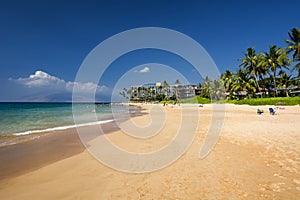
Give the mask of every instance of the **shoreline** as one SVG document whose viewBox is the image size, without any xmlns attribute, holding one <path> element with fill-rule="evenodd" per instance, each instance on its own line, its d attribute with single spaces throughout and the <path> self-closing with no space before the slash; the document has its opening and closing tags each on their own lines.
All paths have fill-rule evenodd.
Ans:
<svg viewBox="0 0 300 200">
<path fill-rule="evenodd" d="M 52 131 L 38 134 L 32 139 L 22 140 L 15 144 L 0 147 L 0 182 L 6 181 L 4 179 L 15 177 L 38 169 L 42 167 L 78 154 L 83 152 L 85 149 L 78 135 L 76 127 L 64 130 Z M 117 125 L 113 122 L 103 124 L 99 125 L 107 135 L 112 132 L 118 130 Z M 92 128 L 98 125 L 94 125 L 87 128 L 93 129 Z M 23 137 L 21 136 L 15 136 L 18 137 Z"/>
<path fill-rule="evenodd" d="M 40 130 L 35 130 L 9 134 L 3 135 L 0 136 L 0 148 L 3 147 L 11 145 L 13 145 L 31 140 L 37 139 L 45 135 L 50 134 L 53 132 L 61 131 L 66 130 L 72 129 L 76 129 L 80 127 L 89 126 L 101 125 L 102 124 L 113 122 L 113 119 L 105 119 L 107 120 L 102 120 L 100 121 L 87 123 L 72 125 L 60 126 L 58 127 L 48 128 Z"/>
<path fill-rule="evenodd" d="M 84 128 L 91 131 L 99 125 L 105 134 L 109 134 L 120 129 L 119 128 L 114 120 L 112 116 L 103 118 L 102 120 L 95 123 L 88 123 L 71 126 L 73 127 L 68 126 L 61 128 L 53 128 L 38 131 L 23 135 L 18 135 L 12 134 L 0 136 L 0 184 L 6 180 L 38 169 L 45 166 L 81 153 L 86 149 L 80 139 L 77 130 L 79 128 Z M 135 113 L 130 113 L 130 117 L 140 116 L 142 110 L 140 106 L 133 106 L 137 109 Z M 124 118 L 122 121 L 129 120 Z"/>
<path fill-rule="evenodd" d="M 43 129 L 35 130 L 31 130 L 15 133 L 11 133 L 0 135 L 0 148 L 6 146 L 13 145 L 24 142 L 37 139 L 45 135 L 50 134 L 53 132 L 64 130 L 72 129 L 76 129 L 80 127 L 91 126 L 92 126 L 113 122 L 114 118 L 112 114 L 111 115 L 105 116 L 100 118 L 100 120 L 96 121 L 77 124 L 64 125 L 64 126 L 51 127 Z M 136 105 L 134 105 L 135 109 L 137 109 L 138 110 L 134 112 L 136 113 L 130 113 L 131 116 L 138 115 L 141 111 L 141 110 L 140 106 Z M 124 104 L 123 104 L 122 105 L 125 106 L 134 106 L 129 104 L 128 105 Z M 121 105 L 119 102 L 118 106 L 119 105 Z"/>
</svg>

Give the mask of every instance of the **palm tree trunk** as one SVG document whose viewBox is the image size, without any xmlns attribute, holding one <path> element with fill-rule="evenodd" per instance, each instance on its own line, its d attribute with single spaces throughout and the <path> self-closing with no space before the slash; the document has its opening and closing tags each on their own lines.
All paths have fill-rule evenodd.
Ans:
<svg viewBox="0 0 300 200">
<path fill-rule="evenodd" d="M 258 77 L 254 76 L 255 77 L 255 81 L 257 85 L 258 89 L 258 93 L 259 92 L 261 96 L 262 99 L 262 93 L 260 93 L 260 89 L 259 82 L 258 84 L 257 78 Z"/>
<path fill-rule="evenodd" d="M 275 96 L 278 96 L 278 94 L 276 82 L 276 76 L 275 78 L 276 74 L 276 71 L 274 71 L 273 79 L 275 92 Z"/>
</svg>

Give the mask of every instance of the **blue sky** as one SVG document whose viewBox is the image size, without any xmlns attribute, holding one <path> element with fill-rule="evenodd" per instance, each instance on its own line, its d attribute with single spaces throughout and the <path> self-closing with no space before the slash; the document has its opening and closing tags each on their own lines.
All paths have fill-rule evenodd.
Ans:
<svg viewBox="0 0 300 200">
<path fill-rule="evenodd" d="M 242 57 L 245 50 L 249 47 L 255 46 L 258 52 L 267 50 L 270 45 L 275 44 L 285 46 L 284 40 L 288 38 L 288 31 L 294 27 L 300 28 L 300 2 L 296 0 L 290 1 L 275 0 L 271 1 L 239 1 L 235 0 L 223 1 L 204 0 L 192 1 L 118 1 L 114 0 L 98 1 L 31 1 L 11 1 L 0 1 L 0 79 L 2 87 L 0 89 L 0 101 L 19 100 L 46 101 L 56 99 L 55 95 L 67 94 L 71 92 L 70 86 L 74 84 L 77 71 L 90 51 L 103 41 L 116 34 L 130 29 L 142 27 L 161 27 L 176 30 L 192 38 L 202 45 L 212 58 L 222 73 L 227 69 L 236 70 L 239 64 L 238 58 Z M 148 63 L 160 63 L 171 66 L 187 77 L 191 83 L 198 83 L 201 77 L 195 73 L 188 63 L 165 52 L 147 50 L 133 53 L 116 60 L 108 70 L 102 80 L 94 86 L 82 83 L 82 87 L 88 87 L 99 90 L 99 100 L 107 100 L 110 92 L 120 77 L 133 67 Z M 153 70 L 149 67 L 153 77 L 149 81 L 155 80 L 160 81 L 171 78 Z M 132 76 L 146 74 L 136 72 L 141 69 L 131 70 Z M 174 74 L 174 80 L 167 80 L 172 84 L 176 79 Z M 46 72 L 48 74 L 36 73 L 36 71 Z"/>
</svg>

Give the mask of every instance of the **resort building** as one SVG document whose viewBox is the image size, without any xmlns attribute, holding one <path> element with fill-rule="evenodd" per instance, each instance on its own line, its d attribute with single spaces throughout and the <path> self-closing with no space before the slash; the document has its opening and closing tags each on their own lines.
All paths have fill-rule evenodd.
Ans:
<svg viewBox="0 0 300 200">
<path fill-rule="evenodd" d="M 164 98 L 175 99 L 179 99 L 177 100 L 184 99 L 192 98 L 194 97 L 201 92 L 201 89 L 194 85 L 186 84 L 188 85 L 177 84 L 179 85 L 163 85 L 159 82 L 155 83 L 150 83 L 142 85 L 136 86 L 131 86 L 130 90 L 130 100 L 133 101 L 151 101 L 157 99 L 158 96 L 163 96 Z"/>
<path fill-rule="evenodd" d="M 197 87 L 193 85 L 172 85 L 171 87 L 170 85 L 171 95 L 177 95 L 175 96 L 179 99 L 186 99 L 195 97 L 196 93 L 196 91 Z"/>
</svg>

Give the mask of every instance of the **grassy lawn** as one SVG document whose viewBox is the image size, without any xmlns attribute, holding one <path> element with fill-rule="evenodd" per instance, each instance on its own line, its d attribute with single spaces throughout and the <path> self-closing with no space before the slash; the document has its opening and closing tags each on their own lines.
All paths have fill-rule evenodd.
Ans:
<svg viewBox="0 0 300 200">
<path fill-rule="evenodd" d="M 286 105 L 300 105 L 300 97 L 273 97 L 271 98 L 257 98 L 238 100 L 229 100 L 226 102 L 230 103 L 239 104 L 258 105 L 281 105 L 279 104 Z"/>
<path fill-rule="evenodd" d="M 203 98 L 199 96 L 195 96 L 195 97 L 190 99 L 186 99 L 180 100 L 180 103 L 186 104 L 184 103 L 189 104 L 187 103 L 194 104 L 192 103 L 197 104 L 210 104 L 211 102 L 211 100 L 206 98 Z"/>
<path fill-rule="evenodd" d="M 257 98 L 238 100 L 227 100 L 226 103 L 231 103 L 239 105 L 245 104 L 250 105 L 300 105 L 300 97 L 272 97 L 270 98 Z M 206 98 L 201 98 L 203 97 L 196 96 L 196 97 L 189 99 L 185 99 L 180 101 L 180 103 L 186 103 L 205 104 L 210 104 L 211 102 L 211 100 Z M 218 103 L 224 103 L 224 101 L 220 102 L 215 102 Z"/>
</svg>

